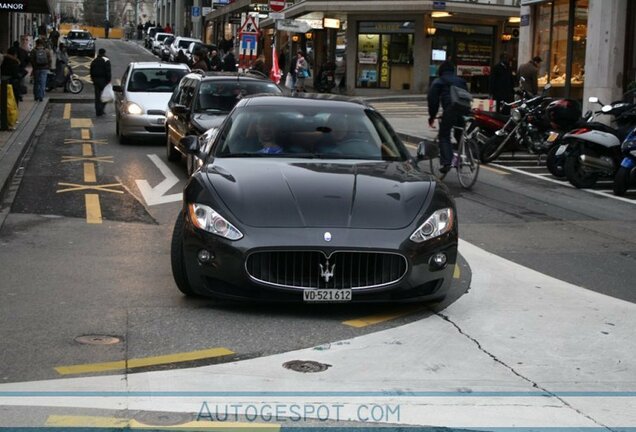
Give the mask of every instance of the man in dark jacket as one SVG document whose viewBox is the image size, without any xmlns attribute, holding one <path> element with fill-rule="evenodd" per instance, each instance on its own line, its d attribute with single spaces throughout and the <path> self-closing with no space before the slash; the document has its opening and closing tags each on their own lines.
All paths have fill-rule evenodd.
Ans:
<svg viewBox="0 0 636 432">
<path fill-rule="evenodd" d="M 519 67 L 518 75 L 520 79 L 522 78 L 525 80 L 521 80 L 520 84 L 523 90 L 524 90 L 532 95 L 538 94 L 538 73 L 539 67 L 542 61 L 541 57 L 535 56 L 532 60 L 527 63 L 523 64 Z"/>
<path fill-rule="evenodd" d="M 30 55 L 30 61 L 33 67 L 32 73 L 34 81 L 34 97 L 36 101 L 42 101 L 45 95 L 45 91 L 48 73 L 51 68 L 51 54 L 45 47 L 42 39 L 36 39 L 35 46 Z"/>
<path fill-rule="evenodd" d="M 453 156 L 453 151 L 450 136 L 453 126 L 460 126 L 464 123 L 461 114 L 452 109 L 452 105 L 450 91 L 450 86 L 456 86 L 468 90 L 466 82 L 455 74 L 455 67 L 450 61 L 446 61 L 440 65 L 438 72 L 438 77 L 432 84 L 428 94 L 429 124 L 432 128 L 441 103 L 443 110 L 442 118 L 440 123 L 438 137 L 440 152 L 440 171 L 445 174 L 450 170 Z"/>
<path fill-rule="evenodd" d="M 493 67 L 490 82 L 490 93 L 495 101 L 496 103 L 496 110 L 498 113 L 509 114 L 510 109 L 504 105 L 504 102 L 512 102 L 514 99 L 514 81 L 512 71 L 509 64 L 509 56 L 504 52 L 500 57 L 500 62 Z"/>
<path fill-rule="evenodd" d="M 229 49 L 227 53 L 223 59 L 223 71 L 225 71 L 234 72 L 238 70 L 236 66 L 236 58 L 234 54 L 234 50 L 233 49 Z"/>
<path fill-rule="evenodd" d="M 106 49 L 100 48 L 98 52 L 98 56 L 90 63 L 90 75 L 94 85 L 95 97 L 95 103 L 96 115 L 100 116 L 104 115 L 105 104 L 101 100 L 101 96 L 104 89 L 111 81 L 111 65 L 109 59 L 105 57 Z"/>
<path fill-rule="evenodd" d="M 210 64 L 209 70 L 214 71 L 221 71 L 222 69 L 223 64 L 222 60 L 219 55 L 217 50 L 213 49 L 210 54 L 209 62 Z"/>
</svg>

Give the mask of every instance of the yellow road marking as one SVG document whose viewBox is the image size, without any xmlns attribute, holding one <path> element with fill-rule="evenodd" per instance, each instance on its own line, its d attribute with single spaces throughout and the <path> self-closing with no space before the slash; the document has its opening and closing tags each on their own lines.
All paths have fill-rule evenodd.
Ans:
<svg viewBox="0 0 636 432">
<path fill-rule="evenodd" d="M 225 348 L 214 348 L 204 350 L 150 357 L 109 362 L 55 367 L 55 370 L 62 375 L 78 374 L 119 370 L 160 365 L 212 358 L 230 355 L 234 354 L 234 352 Z"/>
<path fill-rule="evenodd" d="M 66 103 L 64 108 L 63 119 L 68 120 L 71 118 L 71 105 L 70 103 Z"/>
<path fill-rule="evenodd" d="M 100 157 L 94 156 L 89 155 L 85 157 L 81 156 L 62 156 L 62 162 L 70 162 L 85 161 L 100 162 L 109 163 L 113 163 L 112 156 L 98 156 Z"/>
<path fill-rule="evenodd" d="M 460 279 L 461 273 L 461 271 L 459 265 L 456 264 L 454 269 L 453 278 L 456 279 Z"/>
<path fill-rule="evenodd" d="M 83 140 L 87 140 L 90 139 L 90 129 L 82 129 L 81 132 L 81 137 Z"/>
<path fill-rule="evenodd" d="M 89 144 L 83 144 L 82 147 L 82 155 L 86 157 L 92 156 L 93 154 L 92 150 L 92 146 Z"/>
<path fill-rule="evenodd" d="M 105 139 L 90 140 L 86 139 L 74 139 L 70 138 L 72 139 L 65 139 L 64 142 L 66 144 L 107 144 L 107 140 Z"/>
<path fill-rule="evenodd" d="M 69 121 L 71 121 L 71 128 L 89 128 L 93 127 L 93 123 L 91 119 L 89 118 L 73 118 Z"/>
<path fill-rule="evenodd" d="M 115 428 L 165 430 L 182 431 L 207 431 L 250 430 L 254 429 L 263 430 L 280 431 L 281 425 L 274 423 L 230 422 L 215 422 L 204 420 L 188 422 L 176 425 L 164 426 L 157 426 L 145 424 L 133 419 L 129 420 L 124 418 L 91 416 L 78 416 L 50 415 L 46 421 L 45 426 L 49 427 L 68 428 Z"/>
<path fill-rule="evenodd" d="M 371 315 L 352 320 L 344 321 L 342 324 L 357 328 L 364 327 L 395 319 L 404 316 L 415 313 L 426 309 L 422 306 L 418 305 L 411 305 L 380 314 Z"/>
<path fill-rule="evenodd" d="M 87 183 L 94 183 L 97 181 L 96 178 L 95 166 L 94 163 L 90 162 L 85 162 L 84 165 L 84 181 Z"/>
<path fill-rule="evenodd" d="M 87 223 L 92 224 L 101 224 L 102 222 L 101 206 L 98 194 L 85 194 L 86 219 Z"/>
<path fill-rule="evenodd" d="M 56 193 L 60 193 L 76 191 L 85 190 L 91 190 L 115 193 L 122 194 L 125 192 L 111 188 L 121 186 L 123 185 L 121 183 L 117 183 L 101 185 L 84 185 L 69 183 L 62 182 L 58 182 L 58 186 L 67 186 L 67 189 L 61 189 L 56 191 Z"/>
<path fill-rule="evenodd" d="M 489 166 L 487 165 L 483 165 L 482 163 L 481 168 L 482 168 L 498 174 L 505 175 L 510 175 L 510 173 L 506 171 L 497 169 Z"/>
</svg>

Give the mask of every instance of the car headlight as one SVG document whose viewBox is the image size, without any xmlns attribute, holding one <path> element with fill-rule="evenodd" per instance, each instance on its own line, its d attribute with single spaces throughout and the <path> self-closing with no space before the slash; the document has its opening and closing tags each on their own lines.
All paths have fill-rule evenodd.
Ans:
<svg viewBox="0 0 636 432">
<path fill-rule="evenodd" d="M 128 114 L 135 115 L 139 115 L 144 113 L 143 108 L 139 105 L 133 102 L 128 102 L 124 107 L 124 112 Z"/>
<path fill-rule="evenodd" d="M 442 235 L 452 230 L 454 222 L 454 216 L 452 208 L 445 208 L 436 211 L 409 237 L 413 242 L 420 243 Z"/>
<path fill-rule="evenodd" d="M 194 203 L 190 203 L 188 207 L 190 218 L 193 224 L 198 228 L 219 236 L 232 240 L 238 240 L 244 236 L 240 231 L 224 218 L 211 208 L 205 205 Z"/>
<path fill-rule="evenodd" d="M 519 109 L 513 109 L 511 115 L 512 115 L 512 119 L 516 122 L 520 122 L 522 117 L 522 113 L 521 112 Z"/>
</svg>

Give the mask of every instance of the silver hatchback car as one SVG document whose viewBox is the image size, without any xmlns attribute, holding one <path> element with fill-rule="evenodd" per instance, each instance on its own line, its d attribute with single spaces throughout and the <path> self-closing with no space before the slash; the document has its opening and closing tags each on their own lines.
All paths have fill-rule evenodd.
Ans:
<svg viewBox="0 0 636 432">
<path fill-rule="evenodd" d="M 129 64 L 121 80 L 121 85 L 112 86 L 115 92 L 116 124 L 116 133 L 121 144 L 126 144 L 130 138 L 137 138 L 154 137 L 161 138 L 165 137 L 165 115 L 168 103 L 175 88 L 183 77 L 190 71 L 187 65 L 156 62 L 137 62 Z"/>
</svg>

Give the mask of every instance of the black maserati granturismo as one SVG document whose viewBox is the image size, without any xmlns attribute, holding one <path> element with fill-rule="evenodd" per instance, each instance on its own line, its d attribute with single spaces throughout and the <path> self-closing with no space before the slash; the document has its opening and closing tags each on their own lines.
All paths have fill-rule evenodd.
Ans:
<svg viewBox="0 0 636 432">
<path fill-rule="evenodd" d="M 182 146 L 203 161 L 184 188 L 183 205 L 174 228 L 171 249 L 172 270 L 178 288 L 185 294 L 260 301 L 321 302 L 373 302 L 436 301 L 444 298 L 450 286 L 457 257 L 458 231 L 456 206 L 445 185 L 419 168 L 417 159 L 411 156 L 390 125 L 378 112 L 362 101 L 329 96 L 271 96 L 261 95 L 242 99 L 215 133 L 183 137 Z"/>
</svg>

